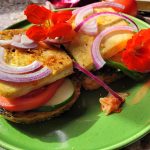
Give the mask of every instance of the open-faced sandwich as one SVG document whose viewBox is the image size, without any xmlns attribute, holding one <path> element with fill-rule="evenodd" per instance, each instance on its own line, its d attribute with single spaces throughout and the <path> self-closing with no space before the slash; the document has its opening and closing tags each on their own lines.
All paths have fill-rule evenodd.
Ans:
<svg viewBox="0 0 150 150">
<path fill-rule="evenodd" d="M 1 43 L 4 47 L 0 47 L 0 52 L 1 56 L 0 63 L 1 63 L 0 70 L 0 104 L 1 108 L 0 113 L 6 118 L 14 122 L 29 123 L 44 120 L 58 115 L 71 107 L 78 97 L 80 93 L 80 86 L 77 80 L 66 77 L 73 73 L 73 65 L 72 61 L 68 55 L 62 50 L 58 48 L 51 46 L 48 47 L 42 43 L 36 44 L 32 44 L 35 47 L 31 49 L 23 49 L 19 47 L 24 46 L 32 46 L 27 41 L 28 39 L 24 37 L 24 30 L 17 29 L 19 30 L 5 30 L 0 32 L 1 38 Z M 17 42 L 13 39 L 14 35 L 18 42 L 16 46 L 14 43 Z M 5 43 L 9 40 L 13 41 L 10 43 Z M 19 37 L 22 41 L 19 42 Z M 25 40 L 23 43 L 23 39 Z"/>
<path fill-rule="evenodd" d="M 126 94 L 119 94 L 111 89 L 106 83 L 109 83 L 122 77 L 125 75 L 137 80 L 142 79 L 144 75 L 150 71 L 150 59 L 147 55 L 150 50 L 147 44 L 150 38 L 145 38 L 145 35 L 150 32 L 149 28 L 139 32 L 138 26 L 130 18 L 123 14 L 116 12 L 113 8 L 118 7 L 123 9 L 123 6 L 112 2 L 98 2 L 76 9 L 72 11 L 66 10 L 55 12 L 34 4 L 28 6 L 25 11 L 28 21 L 35 24 L 25 30 L 21 29 L 0 31 L 0 58 L 1 56 L 0 63 L 0 113 L 7 119 L 15 122 L 30 123 L 47 119 L 57 115 L 70 108 L 77 99 L 80 93 L 80 82 L 86 90 L 93 90 L 98 88 L 101 86 L 109 92 L 108 96 L 100 99 L 101 107 L 107 114 L 120 111 L 120 105 L 124 102 Z M 73 73 L 80 70 L 84 75 L 77 76 Z"/>
</svg>

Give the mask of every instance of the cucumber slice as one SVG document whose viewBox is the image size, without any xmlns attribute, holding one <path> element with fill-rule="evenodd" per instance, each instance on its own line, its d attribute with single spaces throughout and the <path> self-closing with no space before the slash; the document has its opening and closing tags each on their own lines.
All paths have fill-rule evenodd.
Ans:
<svg viewBox="0 0 150 150">
<path fill-rule="evenodd" d="M 64 83 L 62 85 L 57 91 L 53 97 L 51 98 L 49 102 L 37 109 L 37 111 L 50 111 L 58 108 L 64 105 L 69 102 L 72 98 L 75 90 L 74 87 L 74 86 L 71 80 L 69 79 L 65 79 Z"/>
</svg>

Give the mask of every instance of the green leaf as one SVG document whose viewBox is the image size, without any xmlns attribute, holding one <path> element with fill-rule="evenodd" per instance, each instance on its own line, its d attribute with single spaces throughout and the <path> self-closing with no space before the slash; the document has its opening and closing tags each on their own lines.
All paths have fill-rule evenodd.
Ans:
<svg viewBox="0 0 150 150">
<path fill-rule="evenodd" d="M 130 77 L 135 80 L 143 80 L 143 77 L 144 79 L 146 75 L 144 74 L 129 70 L 122 64 L 118 62 L 110 61 L 110 60 L 106 62 L 107 65 L 114 68 L 119 69 L 126 75 Z"/>
</svg>

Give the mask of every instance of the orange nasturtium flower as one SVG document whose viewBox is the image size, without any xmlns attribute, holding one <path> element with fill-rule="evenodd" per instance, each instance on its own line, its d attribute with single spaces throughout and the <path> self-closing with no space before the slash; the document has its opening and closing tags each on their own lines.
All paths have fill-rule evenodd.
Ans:
<svg viewBox="0 0 150 150">
<path fill-rule="evenodd" d="M 41 41 L 45 39 L 46 39 L 46 38 L 48 34 L 48 30 L 45 29 L 41 26 L 40 26 L 35 25 L 31 27 L 27 30 L 26 34 L 30 39 L 34 39 L 35 42 Z"/>
<path fill-rule="evenodd" d="M 144 29 L 139 32 L 132 37 L 127 43 L 126 50 L 123 52 L 122 57 L 123 62 L 128 68 L 128 69 L 143 73 L 150 72 L 150 35 L 150 28 L 148 29 Z"/>
<path fill-rule="evenodd" d="M 68 23 L 61 23 L 57 24 L 51 27 L 49 31 L 48 35 L 50 38 L 61 37 L 65 39 L 66 40 L 72 39 L 72 37 L 73 37 L 75 32 L 72 30 L 72 26 Z"/>
<path fill-rule="evenodd" d="M 52 12 L 51 19 L 54 24 L 59 23 L 65 22 L 69 20 L 72 16 L 72 12 L 68 10 L 64 10 L 66 11 L 61 11 L 53 13 Z"/>
<path fill-rule="evenodd" d="M 27 17 L 28 21 L 34 24 L 41 24 L 43 23 L 50 18 L 51 11 L 42 6 L 39 6 L 35 4 L 30 4 L 32 5 L 28 5 L 25 11 L 24 12 L 24 13 Z"/>
<path fill-rule="evenodd" d="M 39 6 L 35 4 L 32 4 L 28 6 L 24 12 L 24 13 L 27 17 L 27 18 L 31 23 L 36 24 L 28 29 L 26 33 L 27 36 L 31 39 L 37 42 L 43 40 L 47 38 L 47 37 L 55 39 L 56 37 L 61 38 L 66 41 L 67 40 L 72 40 L 73 36 L 75 35 L 75 31 L 73 30 L 72 26 L 69 22 L 69 20 L 72 16 L 72 12 L 67 10 L 66 11 L 54 12 L 51 11 L 41 6 Z"/>
</svg>

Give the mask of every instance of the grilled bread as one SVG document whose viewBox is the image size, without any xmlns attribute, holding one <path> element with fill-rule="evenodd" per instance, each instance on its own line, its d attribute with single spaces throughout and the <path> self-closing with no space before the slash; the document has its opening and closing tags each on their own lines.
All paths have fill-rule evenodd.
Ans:
<svg viewBox="0 0 150 150">
<path fill-rule="evenodd" d="M 34 61 L 36 60 L 42 62 L 44 67 L 45 66 L 46 66 L 52 70 L 52 74 L 40 80 L 28 83 L 14 83 L 2 81 L 0 81 L 0 95 L 9 98 L 15 98 L 26 94 L 34 90 L 49 84 L 57 80 L 65 77 L 71 74 L 72 74 L 73 70 L 72 60 L 71 59 L 64 51 L 59 49 L 55 47 L 49 47 L 45 45 L 41 44 L 40 43 L 36 49 L 29 50 L 25 50 L 17 48 L 11 47 L 5 47 L 5 58 L 4 58 L 7 64 L 14 66 L 25 66 L 30 64 Z M 19 29 L 15 30 L 8 30 L 0 31 L 0 40 L 6 40 L 10 39 L 16 34 L 22 33 L 26 31 L 25 30 Z"/>
</svg>

